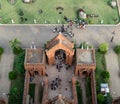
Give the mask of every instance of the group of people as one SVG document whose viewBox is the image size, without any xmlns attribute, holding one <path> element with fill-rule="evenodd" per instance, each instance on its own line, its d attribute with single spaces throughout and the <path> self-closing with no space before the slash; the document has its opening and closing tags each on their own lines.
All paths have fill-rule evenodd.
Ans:
<svg viewBox="0 0 120 104">
<path fill-rule="evenodd" d="M 61 68 L 63 67 L 64 63 L 65 65 L 66 70 L 70 69 L 71 66 L 66 64 L 65 64 L 66 55 L 65 54 L 61 49 L 60 51 L 56 52 L 55 56 L 56 64 L 56 69 L 58 69 L 58 72 L 61 72 Z"/>
<path fill-rule="evenodd" d="M 59 51 L 55 53 L 57 54 L 55 56 L 56 62 L 56 70 L 57 68 L 59 73 L 60 72 L 62 67 L 63 67 L 63 63 L 65 62 L 65 54 L 64 54 Z"/>
<path fill-rule="evenodd" d="M 51 86 L 51 90 L 56 90 L 59 86 L 61 81 L 62 81 L 59 77 L 57 78 L 56 79 L 52 81 Z"/>
<path fill-rule="evenodd" d="M 78 20 L 80 21 L 76 21 L 77 27 L 81 29 L 85 29 L 85 27 L 87 23 L 83 20 Z"/>
<path fill-rule="evenodd" d="M 74 33 L 72 33 L 72 28 L 73 22 L 70 22 L 66 27 L 63 25 L 60 27 L 58 28 L 56 25 L 55 28 L 53 30 L 54 34 L 56 32 L 61 32 L 66 36 L 67 36 L 73 37 L 74 35 Z"/>
<path fill-rule="evenodd" d="M 67 32 L 67 28 L 63 27 L 65 26 L 63 24 L 59 29 L 56 25 L 53 31 L 54 33 L 57 32 L 63 32 L 61 33 Z"/>
</svg>

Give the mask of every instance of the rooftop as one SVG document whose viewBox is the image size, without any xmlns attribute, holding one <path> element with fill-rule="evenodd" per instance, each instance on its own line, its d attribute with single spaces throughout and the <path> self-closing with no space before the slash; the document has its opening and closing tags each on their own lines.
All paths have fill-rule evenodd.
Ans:
<svg viewBox="0 0 120 104">
<path fill-rule="evenodd" d="M 39 48 L 40 49 L 32 49 L 28 48 L 27 50 L 26 48 L 26 52 L 25 63 L 43 63 L 44 57 L 44 50 Z"/>
<path fill-rule="evenodd" d="M 77 64 L 80 65 L 87 64 L 88 65 L 96 63 L 94 62 L 95 60 L 94 51 L 91 49 L 86 50 L 88 49 L 77 49 L 76 58 L 77 56 Z"/>
<path fill-rule="evenodd" d="M 72 42 L 70 41 L 60 32 L 60 33 L 51 40 L 47 45 L 47 49 L 50 49 L 56 45 L 59 44 L 59 43 L 64 45 L 70 49 L 73 49 L 74 46 Z"/>
</svg>

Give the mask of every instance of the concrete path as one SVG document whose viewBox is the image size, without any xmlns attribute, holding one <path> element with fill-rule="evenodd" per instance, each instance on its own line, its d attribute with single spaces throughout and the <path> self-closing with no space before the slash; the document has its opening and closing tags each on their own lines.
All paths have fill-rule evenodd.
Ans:
<svg viewBox="0 0 120 104">
<path fill-rule="evenodd" d="M 108 53 L 107 53 L 105 57 L 106 59 L 107 69 L 110 73 L 110 86 L 111 94 L 113 98 L 120 96 L 120 83 L 119 70 L 120 72 L 118 61 L 118 57 L 111 48 Z"/>
<path fill-rule="evenodd" d="M 60 94 L 61 92 L 62 96 L 68 97 L 66 98 L 72 99 L 72 91 L 71 93 L 72 89 L 71 88 L 72 84 L 68 82 L 70 81 L 71 81 L 71 80 L 73 76 L 74 70 L 74 66 L 70 67 L 72 68 L 67 70 L 66 69 L 64 64 L 62 69 L 61 67 L 61 72 L 58 72 L 58 68 L 57 70 L 55 65 L 53 66 L 47 66 L 46 73 L 47 71 L 49 82 L 49 87 L 48 91 L 49 89 L 48 98 L 52 98 L 58 96 L 59 92 Z M 51 85 L 52 81 L 56 79 L 57 77 L 58 79 L 58 75 L 61 80 L 62 80 L 60 85 L 57 86 L 59 87 L 55 90 L 51 90 Z"/>
<path fill-rule="evenodd" d="M 10 85 L 10 81 L 8 77 L 8 74 L 12 69 L 14 58 L 13 54 L 6 49 L 3 51 L 5 51 L 1 58 L 0 63 L 0 97 L 2 97 L 6 99 L 7 102 L 8 97 L 5 95 L 9 93 Z"/>
</svg>

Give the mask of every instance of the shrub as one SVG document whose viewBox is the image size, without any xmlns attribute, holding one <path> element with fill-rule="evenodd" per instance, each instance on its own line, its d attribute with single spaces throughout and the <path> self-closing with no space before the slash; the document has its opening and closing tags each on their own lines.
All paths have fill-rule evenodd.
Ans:
<svg viewBox="0 0 120 104">
<path fill-rule="evenodd" d="M 24 14 L 22 10 L 20 8 L 19 12 L 19 16 L 23 16 Z"/>
<path fill-rule="evenodd" d="M 100 43 L 99 50 L 102 54 L 103 54 L 107 53 L 108 49 L 108 43 L 102 43 L 101 45 Z"/>
<path fill-rule="evenodd" d="M 99 104 L 103 104 L 104 100 L 105 100 L 104 95 L 100 94 L 98 94 L 97 97 Z"/>
<path fill-rule="evenodd" d="M 15 96 L 16 95 L 18 91 L 16 90 L 19 90 L 15 87 L 12 87 L 10 90 L 10 94 Z"/>
<path fill-rule="evenodd" d="M 107 70 L 103 70 L 101 74 L 104 79 L 106 79 L 110 78 L 110 75 L 108 71 Z"/>
<path fill-rule="evenodd" d="M 4 24 L 12 23 L 11 22 L 11 18 L 7 17 L 9 18 L 2 18 L 2 19 L 1 23 Z"/>
<path fill-rule="evenodd" d="M 13 49 L 13 53 L 16 55 L 21 53 L 23 50 L 21 47 L 14 47 Z"/>
<path fill-rule="evenodd" d="M 20 22 L 23 22 L 24 20 L 24 18 L 22 17 L 20 17 Z"/>
<path fill-rule="evenodd" d="M 114 51 L 118 54 L 120 54 L 120 43 L 118 46 L 117 44 L 114 48 Z"/>
<path fill-rule="evenodd" d="M 112 98 L 110 94 L 108 92 L 107 96 L 105 96 L 104 104 L 112 104 Z"/>
<path fill-rule="evenodd" d="M 93 48 L 93 46 L 89 44 L 85 41 L 84 42 L 80 44 L 79 48 L 87 49 L 88 47 L 89 49 Z"/>
<path fill-rule="evenodd" d="M 43 48 L 46 49 L 46 45 L 45 43 Z"/>
<path fill-rule="evenodd" d="M 94 24 L 94 21 L 93 20 L 89 20 L 89 24 Z"/>
<path fill-rule="evenodd" d="M 22 52 L 15 57 L 14 64 L 14 69 L 17 73 L 19 75 L 24 74 L 25 70 L 24 69 L 24 61 L 25 55 L 25 51 Z"/>
<path fill-rule="evenodd" d="M 9 79 L 11 80 L 15 80 L 17 77 L 17 73 L 14 71 L 10 71 L 9 74 Z"/>
<path fill-rule="evenodd" d="M 2 55 L 4 51 L 4 50 L 1 46 L 0 48 L 0 55 Z"/>
</svg>

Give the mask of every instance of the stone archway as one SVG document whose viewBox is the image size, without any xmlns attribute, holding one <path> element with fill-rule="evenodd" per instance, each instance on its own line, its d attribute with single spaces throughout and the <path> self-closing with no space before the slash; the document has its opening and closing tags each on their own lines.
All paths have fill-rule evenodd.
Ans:
<svg viewBox="0 0 120 104">
<path fill-rule="evenodd" d="M 57 48 L 52 50 L 54 51 L 50 52 L 47 52 L 48 62 L 50 65 L 55 64 L 55 60 L 54 55 L 55 57 L 55 52 L 58 50 L 64 50 L 66 54 L 65 59 L 66 57 L 66 59 L 65 63 L 69 65 L 73 64 L 72 63 L 74 53 L 69 51 L 69 50 L 61 46 L 62 47 L 56 47 L 58 48 L 54 47 Z"/>
<path fill-rule="evenodd" d="M 61 49 L 57 49 L 59 50 L 56 50 L 54 55 L 55 59 L 62 58 L 64 63 L 66 59 L 66 51 Z"/>
<path fill-rule="evenodd" d="M 81 72 L 81 76 L 88 76 L 90 74 L 85 70 Z"/>
<path fill-rule="evenodd" d="M 39 69 L 35 69 L 29 70 L 29 75 L 32 77 L 37 76 L 35 75 L 40 76 L 44 76 L 45 75 L 45 71 L 41 68 Z"/>
<path fill-rule="evenodd" d="M 82 76 L 86 76 L 87 77 L 91 75 L 91 71 L 95 69 L 88 68 L 77 66 L 76 65 L 75 74 L 76 75 L 82 77 Z"/>
<path fill-rule="evenodd" d="M 66 64 L 71 65 L 72 63 L 72 61 L 74 53 L 74 43 L 70 42 L 65 36 L 60 33 L 55 37 L 48 43 L 47 42 L 46 49 L 46 53 L 48 60 L 48 62 L 50 65 L 55 64 L 55 60 L 54 56 L 56 51 L 59 50 L 64 50 L 66 54 Z"/>
<path fill-rule="evenodd" d="M 35 70 L 34 72 L 33 70 L 33 72 L 35 76 L 40 74 L 39 73 L 39 72 Z"/>
</svg>

